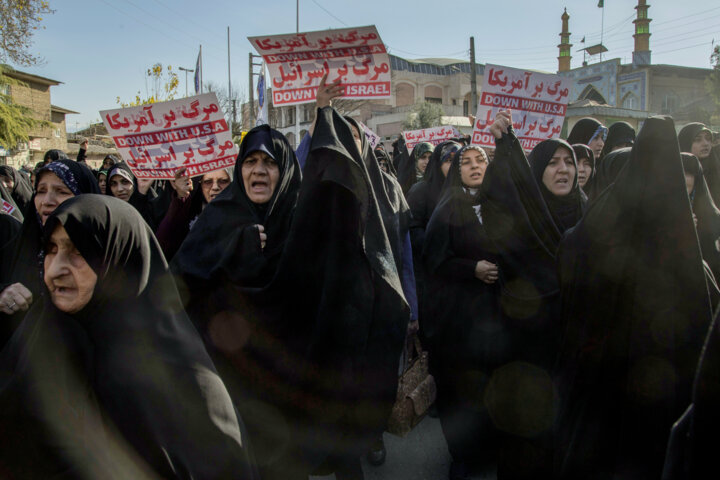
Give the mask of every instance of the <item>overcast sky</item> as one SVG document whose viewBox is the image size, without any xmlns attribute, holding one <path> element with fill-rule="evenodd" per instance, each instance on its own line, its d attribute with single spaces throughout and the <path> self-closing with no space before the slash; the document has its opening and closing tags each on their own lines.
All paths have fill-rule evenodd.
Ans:
<svg viewBox="0 0 720 480">
<path fill-rule="evenodd" d="M 194 69 L 200 43 L 203 49 L 204 80 L 224 85 L 228 83 L 227 48 L 227 29 L 229 25 L 232 84 L 247 95 L 249 36 L 295 32 L 296 22 L 296 0 L 233 1 L 229 0 L 49 0 L 56 13 L 45 18 L 44 27 L 35 36 L 33 51 L 46 59 L 42 66 L 20 69 L 64 82 L 51 90 L 53 104 L 82 113 L 67 116 L 68 130 L 73 131 L 99 119 L 99 109 L 117 108 L 116 97 L 130 101 L 138 90 L 145 96 L 144 70 L 157 62 Z M 469 58 L 469 36 L 475 36 L 477 61 L 553 72 L 557 70 L 558 43 L 563 8 L 568 7 L 574 68 L 581 65 L 584 56 L 578 49 L 599 43 L 604 10 L 597 7 L 597 0 L 510 0 L 492 1 L 364 0 L 300 0 L 299 31 L 309 31 L 375 24 L 390 53 L 409 59 L 433 57 Z M 713 41 L 720 42 L 720 4 L 715 0 L 650 0 L 652 63 L 709 68 Z M 603 42 L 609 50 L 604 58 L 621 58 L 624 64 L 631 61 L 636 0 L 605 0 Z M 179 93 L 185 94 L 185 76 L 181 74 Z M 188 75 L 189 87 L 192 91 L 192 76 Z"/>
</svg>

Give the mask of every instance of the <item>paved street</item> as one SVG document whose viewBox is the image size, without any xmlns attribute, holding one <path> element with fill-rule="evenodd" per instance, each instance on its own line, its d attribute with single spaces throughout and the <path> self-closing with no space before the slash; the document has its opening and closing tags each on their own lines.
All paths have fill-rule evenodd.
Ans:
<svg viewBox="0 0 720 480">
<path fill-rule="evenodd" d="M 438 419 L 426 417 L 417 427 L 404 438 L 400 438 L 385 432 L 384 437 L 387 450 L 387 458 L 385 463 L 379 467 L 372 466 L 363 461 L 363 468 L 366 480 L 446 480 L 451 461 Z M 314 480 L 332 480 L 336 477 L 332 476 L 309 477 Z M 495 480 L 495 475 L 483 477 L 477 477 L 477 480 Z"/>
</svg>

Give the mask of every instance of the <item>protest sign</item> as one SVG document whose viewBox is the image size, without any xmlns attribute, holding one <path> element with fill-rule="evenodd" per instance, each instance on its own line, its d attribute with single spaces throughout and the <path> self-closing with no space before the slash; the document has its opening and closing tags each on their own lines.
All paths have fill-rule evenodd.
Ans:
<svg viewBox="0 0 720 480">
<path fill-rule="evenodd" d="M 100 115 L 122 158 L 138 178 L 172 179 L 176 170 L 181 167 L 187 167 L 187 174 L 192 177 L 234 165 L 238 152 L 214 92 L 165 102 L 120 109 L 100 111 Z"/>
<path fill-rule="evenodd" d="M 2 202 L 2 212 L 6 214 L 11 214 L 15 211 L 15 207 L 10 203 L 3 199 Z"/>
<path fill-rule="evenodd" d="M 564 120 L 572 84 L 572 80 L 561 76 L 487 64 L 472 137 L 472 144 L 494 148 L 496 144 L 489 128 L 493 123 L 498 110 L 512 109 L 513 128 L 524 150 L 530 150 L 543 140 L 559 137 Z"/>
<path fill-rule="evenodd" d="M 389 56 L 375 26 L 352 28 L 270 36 L 248 37 L 252 45 L 263 58 L 269 70 L 274 106 L 284 106 L 315 102 L 317 87 L 323 75 L 327 74 L 326 83 L 332 83 L 340 79 L 344 89 L 342 97 L 356 99 L 390 98 L 391 94 L 390 84 L 391 80 Z"/>
<path fill-rule="evenodd" d="M 425 142 L 437 145 L 452 138 L 456 138 L 461 135 L 454 126 L 445 126 L 443 127 L 436 127 L 402 132 L 403 137 L 405 140 L 408 152 L 411 152 L 414 147 L 419 143 Z"/>
<path fill-rule="evenodd" d="M 364 131 L 366 137 L 370 143 L 371 149 L 375 149 L 377 145 L 381 142 L 381 138 L 374 132 L 362 122 L 358 122 Z"/>
</svg>

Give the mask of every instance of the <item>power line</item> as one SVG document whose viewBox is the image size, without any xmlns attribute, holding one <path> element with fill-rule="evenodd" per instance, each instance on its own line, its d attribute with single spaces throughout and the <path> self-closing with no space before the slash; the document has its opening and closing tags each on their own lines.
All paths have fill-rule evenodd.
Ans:
<svg viewBox="0 0 720 480">
<path fill-rule="evenodd" d="M 220 35 L 215 33 L 212 29 L 205 26 L 201 25 L 189 17 L 186 16 L 180 12 L 175 10 L 171 7 L 159 0 L 153 0 L 157 3 L 163 7 L 168 11 L 173 13 L 177 16 L 182 18 L 188 23 L 196 26 L 203 30 L 204 32 L 213 34 L 224 42 L 226 39 Z"/>
<path fill-rule="evenodd" d="M 343 25 L 347 27 L 349 27 L 349 25 L 333 14 L 327 9 L 316 1 L 317 0 L 312 0 L 316 5 L 324 11 L 330 16 L 339 22 Z"/>
</svg>

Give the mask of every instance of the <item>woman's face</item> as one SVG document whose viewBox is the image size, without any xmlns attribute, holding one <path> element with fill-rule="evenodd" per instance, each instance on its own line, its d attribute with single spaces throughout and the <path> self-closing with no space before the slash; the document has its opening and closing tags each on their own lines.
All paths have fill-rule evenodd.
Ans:
<svg viewBox="0 0 720 480">
<path fill-rule="evenodd" d="M 43 172 L 40 177 L 37 186 L 37 191 L 34 200 L 36 210 L 40 217 L 43 226 L 47 219 L 59 205 L 68 199 L 74 197 L 73 193 L 67 186 L 58 176 L 51 172 Z"/>
<path fill-rule="evenodd" d="M 360 133 L 357 128 L 353 125 L 351 125 L 352 132 L 355 143 L 359 153 L 362 155 L 362 142 L 361 138 Z"/>
<path fill-rule="evenodd" d="M 279 168 L 275 160 L 264 152 L 260 151 L 254 151 L 247 155 L 242 163 L 241 170 L 245 190 L 249 198 L 253 203 L 260 204 L 266 203 L 271 199 L 279 178 Z"/>
<path fill-rule="evenodd" d="M 102 165 L 102 169 L 105 170 L 109 170 L 114 165 L 114 161 L 113 160 L 109 158 L 105 158 L 103 161 Z"/>
<path fill-rule="evenodd" d="M 555 152 L 545 169 L 543 174 L 542 181 L 546 188 L 555 196 L 565 196 L 572 190 L 576 171 L 572 153 L 566 147 L 559 147 Z"/>
<path fill-rule="evenodd" d="M 44 262 L 44 281 L 49 291 L 53 304 L 61 311 L 72 314 L 82 310 L 91 300 L 97 281 L 97 275 L 88 264 L 72 242 L 63 226 L 58 225 L 53 232 L 46 247 L 46 252 Z"/>
<path fill-rule="evenodd" d="M 207 204 L 210 202 L 230 184 L 231 180 L 228 174 L 225 170 L 217 170 L 203 175 L 201 182 L 202 193 Z"/>
<path fill-rule="evenodd" d="M 578 183 L 580 187 L 584 187 L 587 182 L 592 174 L 592 166 L 588 158 L 580 158 L 577 165 Z"/>
<path fill-rule="evenodd" d="M 4 175 L 0 175 L 0 181 L 3 185 L 4 187 L 10 191 L 12 190 L 14 186 L 14 182 L 12 178 Z"/>
<path fill-rule="evenodd" d="M 602 150 L 604 146 L 604 141 L 602 135 L 597 135 L 592 141 L 588 143 L 588 147 L 592 150 L 594 154 L 596 159 L 600 158 Z"/>
<path fill-rule="evenodd" d="M 691 153 L 699 159 L 703 159 L 707 158 L 710 154 L 712 146 L 712 136 L 710 132 L 705 130 L 700 132 L 695 138 L 691 147 Z"/>
<path fill-rule="evenodd" d="M 686 189 L 689 196 L 693 191 L 695 187 L 695 175 L 691 173 L 685 172 L 685 177 Z"/>
<path fill-rule="evenodd" d="M 99 188 L 102 194 L 106 194 L 107 176 L 104 174 L 100 174 L 98 177 L 98 182 Z"/>
<path fill-rule="evenodd" d="M 417 167 L 418 171 L 424 174 L 426 170 L 429 160 L 432 154 L 433 153 L 428 151 L 421 155 L 417 160 Z"/>
<path fill-rule="evenodd" d="M 470 188 L 478 188 L 482 183 L 484 178 L 484 174 L 488 164 L 486 156 L 480 151 L 472 149 L 468 149 L 463 152 L 460 162 L 460 171 L 462 184 Z"/>
<path fill-rule="evenodd" d="M 110 191 L 113 196 L 118 198 L 124 201 L 129 201 L 130 197 L 131 197 L 134 190 L 134 184 L 130 181 L 124 177 L 120 175 L 113 175 L 109 181 L 109 185 Z"/>
</svg>

